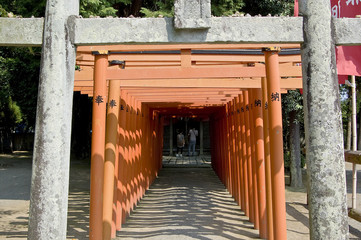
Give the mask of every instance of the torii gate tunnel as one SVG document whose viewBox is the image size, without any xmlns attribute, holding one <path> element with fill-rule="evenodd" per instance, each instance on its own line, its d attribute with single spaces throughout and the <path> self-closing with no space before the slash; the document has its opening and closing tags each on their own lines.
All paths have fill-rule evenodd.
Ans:
<svg viewBox="0 0 361 240">
<path fill-rule="evenodd" d="M 264 239 L 286 239 L 286 230 L 281 111 L 281 92 L 303 87 L 305 116 L 311 239 L 348 239 L 348 229 L 342 130 L 334 49 L 335 45 L 361 45 L 361 19 L 332 19 L 329 0 L 303 0 L 300 7 L 303 17 L 207 17 L 206 25 L 188 27 L 173 25 L 173 20 L 166 18 L 142 19 L 84 19 L 79 17 L 79 1 L 48 0 L 45 19 L 22 19 L 0 18 L 0 45 L 13 46 L 43 46 L 35 139 L 29 221 L 29 239 L 66 239 L 72 97 L 73 89 L 93 96 L 93 120 L 89 237 L 93 239 L 110 239 L 157 175 L 161 167 L 161 157 L 164 116 L 194 113 L 208 116 L 211 124 L 212 154 L 212 167 Z M 298 48 L 301 43 L 301 56 L 287 52 Z M 74 72 L 75 63 L 80 66 L 81 71 Z"/>
<path fill-rule="evenodd" d="M 281 100 L 281 92 L 301 87 L 301 76 L 300 57 L 297 44 L 286 44 L 271 48 L 261 48 L 262 45 L 251 44 L 177 45 L 110 46 L 78 47 L 77 65 L 79 69 L 75 75 L 75 89 L 85 94 L 93 95 L 93 120 L 91 182 L 90 233 L 93 239 L 115 237 L 115 230 L 119 230 L 126 217 L 141 198 L 161 168 L 161 160 L 164 118 L 176 114 L 184 117 L 194 115 L 210 118 L 212 142 L 213 168 L 252 222 L 262 238 L 286 238 L 286 220 L 283 163 Z M 270 109 L 270 131 L 265 127 L 265 134 L 270 136 L 266 147 L 268 151 L 264 155 L 263 115 L 268 119 L 268 109 Z M 108 111 L 106 115 L 106 100 L 108 104 Z M 114 175 L 117 180 L 114 189 Z M 269 203 L 266 215 L 266 202 Z M 268 157 L 267 165 L 263 160 Z M 143 50 L 135 52 L 135 48 Z M 268 169 L 267 179 L 265 169 Z M 268 185 L 266 196 L 266 181 Z"/>
</svg>

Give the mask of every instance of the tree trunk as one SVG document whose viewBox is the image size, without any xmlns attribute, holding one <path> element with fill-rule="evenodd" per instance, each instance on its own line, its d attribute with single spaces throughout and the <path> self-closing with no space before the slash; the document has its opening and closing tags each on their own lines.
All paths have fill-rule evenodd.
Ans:
<svg viewBox="0 0 361 240">
<path fill-rule="evenodd" d="M 0 129 L 0 153 L 4 153 L 4 134 L 3 130 Z"/>
<path fill-rule="evenodd" d="M 291 111 L 290 114 L 290 160 L 291 182 L 291 187 L 295 187 L 299 188 L 303 187 L 302 177 L 301 164 L 300 143 L 300 128 L 299 123 L 296 119 L 297 115 L 297 111 Z"/>
<path fill-rule="evenodd" d="M 348 117 L 347 133 L 346 146 L 346 150 L 350 150 L 351 149 L 352 137 L 352 106 L 352 101 L 349 101 L 349 105 L 350 115 Z M 352 94 L 352 90 L 350 87 L 348 90 L 348 95 L 351 96 Z"/>
<path fill-rule="evenodd" d="M 352 125 L 352 118 L 350 114 L 348 117 L 347 133 L 346 146 L 346 150 L 350 150 L 351 148 L 351 139 L 352 133 L 351 135 L 352 131 L 351 133 L 352 129 L 351 130 Z"/>
<path fill-rule="evenodd" d="M 13 153 L 13 144 L 11 131 L 8 127 L 4 127 L 3 130 L 0 130 L 0 153 L 5 153 L 9 154 Z"/>
<path fill-rule="evenodd" d="M 141 0 L 133 0 L 131 8 L 131 12 L 134 17 L 139 17 L 140 13 L 140 10 L 142 6 L 142 2 L 144 1 Z"/>
</svg>

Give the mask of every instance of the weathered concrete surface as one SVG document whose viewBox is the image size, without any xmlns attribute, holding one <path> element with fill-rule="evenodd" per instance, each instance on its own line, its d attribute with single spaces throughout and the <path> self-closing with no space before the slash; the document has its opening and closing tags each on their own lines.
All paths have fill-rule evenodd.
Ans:
<svg viewBox="0 0 361 240">
<path fill-rule="evenodd" d="M 288 18 L 284 17 L 280 18 L 274 17 L 270 18 L 248 17 L 230 17 L 216 18 L 212 17 L 210 21 L 213 29 L 209 30 L 176 30 L 173 26 L 173 19 L 154 18 L 140 19 L 87 19 L 77 18 L 74 24 L 77 24 L 75 36 L 76 44 L 81 45 L 128 43 L 145 43 L 149 42 L 154 43 L 158 41 L 161 43 L 167 43 L 168 39 L 172 42 L 199 42 L 203 39 L 208 42 L 296 42 L 298 43 L 303 42 L 302 29 L 302 18 Z M 0 46 L 40 46 L 42 42 L 43 26 L 44 18 L 0 18 Z M 338 45 L 361 45 L 361 19 L 338 18 L 333 20 L 335 32 L 335 43 Z M 289 31 L 284 37 L 279 36 L 282 31 Z M 287 19 L 291 19 L 289 23 L 281 23 Z M 115 32 L 109 32 L 107 28 L 112 28 Z M 100 24 L 97 28 L 93 23 Z M 194 37 L 199 32 L 201 36 Z M 113 25 L 106 26 L 107 22 Z M 256 24 L 253 28 L 251 24 Z M 221 29 L 223 25 L 226 29 Z M 126 32 L 125 36 L 121 35 Z"/>
<path fill-rule="evenodd" d="M 42 43 L 43 28 L 44 20 L 43 18 L 0 18 L 0 46 L 40 46 Z"/>
<path fill-rule="evenodd" d="M 202 29 L 211 27 L 210 23 L 211 13 L 211 0 L 175 0 L 174 5 L 174 27 L 177 29 Z"/>
<path fill-rule="evenodd" d="M 329 0 L 309 0 L 303 1 L 304 31 L 304 42 L 301 48 L 303 71 L 304 103 L 306 135 L 306 149 L 308 173 L 310 222 L 310 233 L 311 239 L 348 239 L 348 224 L 346 196 L 345 170 L 342 127 L 336 64 L 334 42 L 332 38 L 332 23 Z"/>
<path fill-rule="evenodd" d="M 333 21 L 334 26 L 335 42 L 338 45 L 361 45 L 361 18 L 334 18 Z"/>
<path fill-rule="evenodd" d="M 173 18 L 115 18 L 99 19 L 101 18 L 85 19 L 79 18 L 75 19 L 75 44 L 80 45 L 110 44 L 125 43 L 182 43 L 223 42 L 252 43 L 262 42 L 265 43 L 277 43 L 281 42 L 290 43 L 300 43 L 303 41 L 302 26 L 302 18 L 298 17 L 213 17 L 211 20 L 211 28 L 206 30 L 202 29 L 194 30 L 176 30 L 173 25 Z"/>
<path fill-rule="evenodd" d="M 37 104 L 36 125 L 34 148 L 31 188 L 29 219 L 29 234 L 28 238 L 32 240 L 66 239 L 69 175 L 70 145 L 72 110 L 72 102 L 74 77 L 75 55 L 75 48 L 70 42 L 70 38 L 71 34 L 68 28 L 67 22 L 70 15 L 77 15 L 79 10 L 79 1 L 74 0 L 70 1 L 62 0 L 47 0 L 44 29 L 38 98 Z"/>
</svg>

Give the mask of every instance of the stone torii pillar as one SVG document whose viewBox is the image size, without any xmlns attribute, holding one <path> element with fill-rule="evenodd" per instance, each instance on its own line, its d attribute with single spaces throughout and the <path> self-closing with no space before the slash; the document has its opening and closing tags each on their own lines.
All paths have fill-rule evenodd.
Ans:
<svg viewBox="0 0 361 240">
<path fill-rule="evenodd" d="M 301 2 L 300 9 L 304 17 L 304 42 L 301 47 L 303 76 L 304 102 L 306 137 L 306 148 L 309 194 L 310 232 L 311 239 L 348 239 L 348 224 L 345 173 L 345 168 L 342 127 L 336 64 L 335 53 L 335 46 L 333 35 L 330 0 L 309 0 Z"/>
<path fill-rule="evenodd" d="M 71 43 L 72 30 L 68 24 L 68 17 L 79 13 L 79 1 L 57 0 L 47 0 L 46 13 L 44 25 L 42 52 L 37 112 L 32 174 L 29 219 L 29 228 L 28 239 L 34 240 L 57 239 L 66 239 L 69 178 L 70 146 L 72 113 L 72 107 L 75 58 L 76 47 Z"/>
</svg>

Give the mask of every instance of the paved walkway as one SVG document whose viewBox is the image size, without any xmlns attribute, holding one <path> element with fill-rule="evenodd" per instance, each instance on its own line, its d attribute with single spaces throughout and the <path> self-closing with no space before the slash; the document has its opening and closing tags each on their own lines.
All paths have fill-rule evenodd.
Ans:
<svg viewBox="0 0 361 240">
<path fill-rule="evenodd" d="M 259 239 L 257 231 L 253 229 L 253 225 L 249 222 L 244 214 L 233 200 L 215 174 L 210 168 L 164 168 L 157 179 L 128 220 L 121 232 L 117 232 L 118 239 L 229 239 Z"/>
<path fill-rule="evenodd" d="M 159 176 L 141 201 L 124 226 L 117 239 L 201 239 L 257 239 L 258 234 L 239 208 L 232 199 L 210 167 L 209 157 L 199 157 L 189 158 L 164 157 L 163 162 L 164 166 Z M 27 231 L 30 188 L 31 166 L 31 154 L 18 152 L 13 155 L 0 155 L 0 239 L 22 240 L 27 239 Z M 72 160 L 70 172 L 68 221 L 68 239 L 79 239 L 88 239 L 89 197 L 90 165 L 88 160 Z M 293 240 L 309 239 L 307 198 L 305 189 L 292 189 L 286 185 L 287 233 L 288 239 Z M 350 239 L 361 239 L 361 223 L 349 218 L 350 230 Z M 351 172 L 350 167 L 346 163 L 348 188 L 348 197 L 350 205 L 351 180 Z M 361 184 L 358 184 L 358 209 L 361 209 Z M 359 171 L 357 182 L 361 183 L 361 171 Z"/>
<path fill-rule="evenodd" d="M 163 156 L 163 161 L 162 159 L 163 167 L 198 167 L 211 167 L 211 156 L 209 155 L 204 155 L 202 156 L 190 156 L 192 157 L 185 156 L 181 157 L 171 156 Z"/>
</svg>

